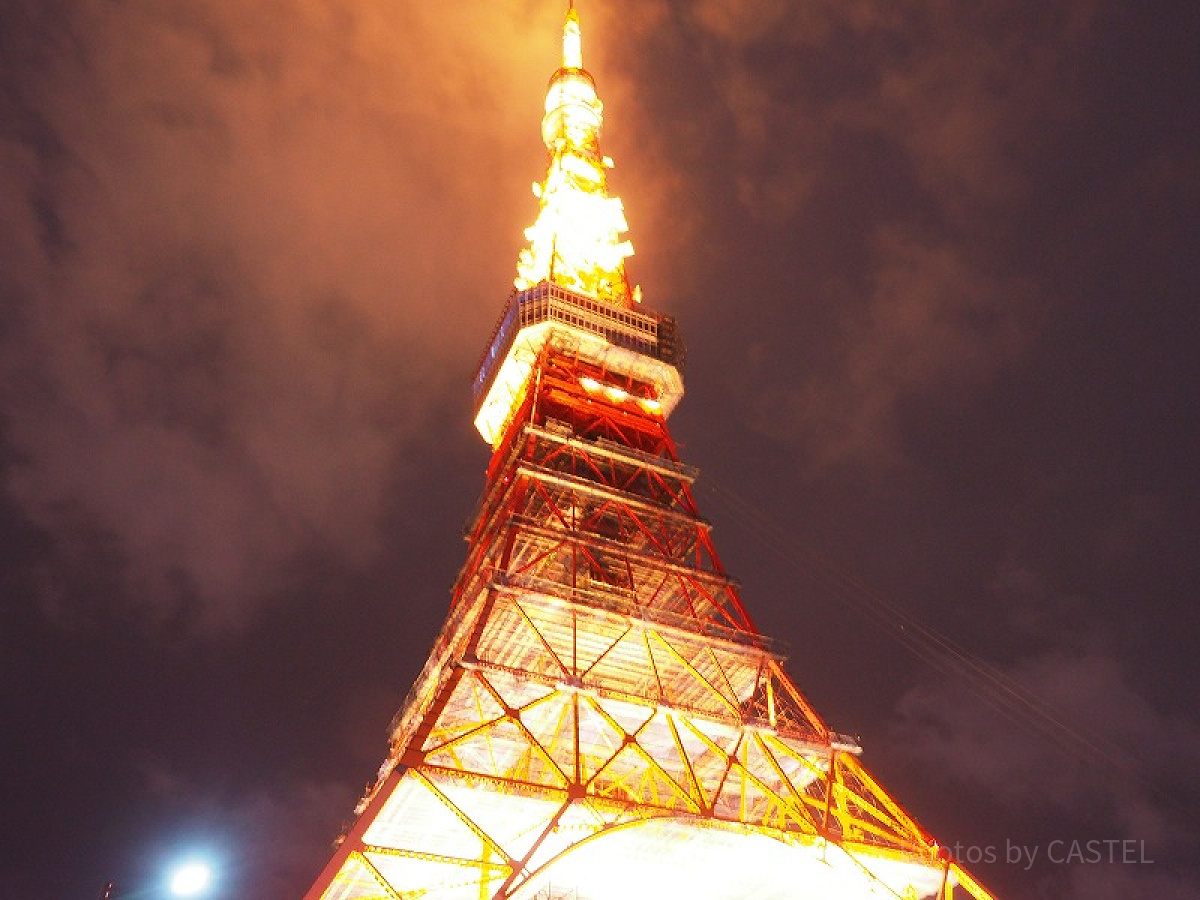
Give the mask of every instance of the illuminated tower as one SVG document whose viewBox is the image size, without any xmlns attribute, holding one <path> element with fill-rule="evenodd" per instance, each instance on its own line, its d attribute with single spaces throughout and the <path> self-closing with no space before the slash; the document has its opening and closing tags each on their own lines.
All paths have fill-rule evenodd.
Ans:
<svg viewBox="0 0 1200 900">
<path fill-rule="evenodd" d="M 643 898 L 827 898 L 988 896 L 862 769 L 854 742 L 829 730 L 794 686 L 773 643 L 755 629 L 718 559 L 690 488 L 698 473 L 678 460 L 665 420 L 682 396 L 682 351 L 673 320 L 644 309 L 625 276 L 624 261 L 631 253 L 621 201 L 606 192 L 607 159 L 598 148 L 603 106 L 583 65 L 578 17 L 570 10 L 564 28 L 563 64 L 550 81 L 542 132 L 550 157 L 547 179 L 535 189 L 541 208 L 519 258 L 516 284 L 475 377 L 476 427 L 494 450 L 447 621 L 392 727 L 389 755 L 327 866 L 307 895 L 310 900 L 537 898 L 620 900 Z"/>
</svg>

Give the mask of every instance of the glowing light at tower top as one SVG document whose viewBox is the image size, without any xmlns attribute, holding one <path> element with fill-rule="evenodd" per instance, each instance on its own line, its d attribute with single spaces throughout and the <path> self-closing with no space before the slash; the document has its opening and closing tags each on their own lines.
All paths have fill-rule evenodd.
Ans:
<svg viewBox="0 0 1200 900">
<path fill-rule="evenodd" d="M 551 156 L 545 181 L 532 187 L 541 205 L 535 223 L 524 231 L 529 245 L 520 251 L 514 283 L 518 290 L 526 290 L 544 280 L 612 304 L 629 307 L 640 301 L 640 290 L 630 290 L 623 261 L 633 254 L 633 247 L 623 236 L 628 227 L 621 199 L 607 195 L 606 171 L 613 161 L 601 154 L 599 143 L 603 108 L 590 73 L 582 66 L 582 41 L 578 15 L 572 6 L 567 11 L 563 34 L 562 66 L 550 80 L 542 123 L 542 138 Z"/>
</svg>

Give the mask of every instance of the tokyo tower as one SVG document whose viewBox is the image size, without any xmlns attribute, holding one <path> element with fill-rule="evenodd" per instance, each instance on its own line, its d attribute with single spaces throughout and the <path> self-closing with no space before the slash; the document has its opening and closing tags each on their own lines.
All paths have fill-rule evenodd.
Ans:
<svg viewBox="0 0 1200 900">
<path fill-rule="evenodd" d="M 792 683 L 776 646 L 755 628 L 717 555 L 691 489 L 698 472 L 679 460 L 665 421 L 683 395 L 683 350 L 673 319 L 648 310 L 626 278 L 624 260 L 632 254 L 622 203 L 606 191 L 607 158 L 599 151 L 602 105 L 583 62 L 578 15 L 570 8 L 564 27 L 562 65 L 550 79 L 541 131 L 550 156 L 546 179 L 534 188 L 541 207 L 518 259 L 516 283 L 475 376 L 476 426 L 493 451 L 447 621 L 391 727 L 389 754 L 306 900 L 482 900 L 486 898 L 600 900 L 676 897 L 708 899 L 991 898 L 866 772 L 854 741 L 831 731 Z"/>
</svg>

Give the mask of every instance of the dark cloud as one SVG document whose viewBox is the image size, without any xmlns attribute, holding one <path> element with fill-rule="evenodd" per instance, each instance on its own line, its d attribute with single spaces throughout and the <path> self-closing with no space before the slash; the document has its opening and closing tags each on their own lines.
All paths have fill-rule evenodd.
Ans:
<svg viewBox="0 0 1200 900">
<path fill-rule="evenodd" d="M 842 295 L 840 365 L 805 378 L 797 385 L 784 378 L 762 393 L 756 425 L 762 432 L 775 435 L 802 449 L 802 455 L 817 472 L 847 462 L 873 469 L 888 468 L 903 461 L 898 422 L 906 400 L 915 396 L 937 395 L 942 402 L 958 403 L 981 383 L 989 382 L 1021 349 L 1027 338 L 1030 298 L 1020 283 L 1003 283 L 972 266 L 953 245 L 932 246 L 898 230 L 880 232 L 871 250 L 876 268 L 864 298 Z M 778 359 L 777 348 L 767 341 L 753 347 L 754 362 L 763 367 Z"/>
<path fill-rule="evenodd" d="M 404 441 L 418 434 L 428 409 L 469 368 L 479 342 L 461 340 L 457 325 L 465 319 L 483 334 L 518 234 L 497 253 L 488 227 L 498 220 L 518 224 L 524 211 L 509 182 L 496 209 L 475 212 L 469 199 L 489 192 L 503 155 L 520 140 L 510 123 L 537 94 L 496 45 L 519 46 L 531 21 L 553 29 L 545 14 L 528 20 L 476 10 L 456 28 L 419 9 L 317 3 L 282 6 L 77 3 L 50 18 L 31 5 L 16 7 L 20 27 L 7 37 L 19 61 L 6 80 L 16 126 L 4 141 L 4 222 L 9 322 L 3 347 L 7 438 L 18 461 L 7 472 L 8 490 L 34 524 L 54 537 L 70 569 L 94 563 L 99 541 L 133 601 L 160 617 L 187 603 L 204 626 L 233 625 L 280 582 L 296 557 L 317 547 L 360 567 L 378 553 L 383 499 L 395 479 Z M 493 273 L 489 288 L 463 278 L 477 269 Z M 450 296 L 460 313 L 444 316 Z"/>
<path fill-rule="evenodd" d="M 1193 896 L 1196 873 L 1192 850 L 1200 837 L 1191 805 L 1200 793 L 1200 782 L 1194 776 L 1200 756 L 1200 726 L 1191 718 L 1164 713 L 1141 696 L 1116 659 L 1098 647 L 1082 651 L 1055 651 L 1024 659 L 1002 674 L 991 696 L 1005 702 L 997 707 L 952 681 L 919 685 L 902 698 L 892 739 L 913 766 L 938 775 L 949 790 L 972 796 L 976 791 L 1003 804 L 1012 820 L 1026 819 L 1022 841 L 1042 849 L 1042 860 L 1028 865 L 1056 896 L 1159 896 Z M 1136 864 L 1082 857 L 1069 861 L 1059 842 L 1110 840 L 1137 845 Z M 1121 888 L 1107 887 L 1097 895 L 1098 884 L 1114 877 Z M 997 879 L 1012 880 L 999 864 Z M 1029 701 L 1011 702 L 1016 690 Z M 1107 874 L 1100 877 L 1091 870 L 1100 865 Z"/>
<path fill-rule="evenodd" d="M 1096 10 L 1090 1 L 1052 9 L 994 4 L 964 8 L 951 5 L 803 4 L 763 2 L 658 7 L 642 26 L 655 31 L 645 42 L 679 49 L 657 33 L 674 27 L 697 47 L 688 70 L 710 94 L 656 143 L 668 144 L 677 168 L 723 164 L 719 170 L 693 171 L 691 181 L 705 183 L 700 198 L 676 196 L 685 233 L 714 250 L 727 278 L 750 275 L 739 292 L 722 295 L 726 305 L 761 307 L 753 292 L 764 276 L 745 270 L 744 240 L 721 240 L 729 201 L 760 227 L 778 269 L 773 279 L 795 295 L 796 317 L 766 305 L 759 316 L 773 315 L 772 327 L 743 342 L 749 368 L 745 392 L 760 395 L 756 428 L 800 447 L 805 463 L 820 472 L 832 464 L 892 465 L 905 456 L 894 422 L 909 400 L 947 392 L 956 400 L 990 382 L 1041 333 L 1048 289 L 1003 251 L 1033 201 L 1030 169 L 1045 151 L 1046 134 L 1070 127 L 1076 113 L 1071 103 Z M 668 283 L 677 291 L 704 295 L 706 287 L 672 270 Z M 641 111 L 640 130 L 660 136 L 660 120 Z M 791 325 L 817 320 L 823 345 Z M 695 142 L 711 142 L 706 162 L 694 161 Z M 816 372 L 804 368 L 815 357 L 823 363 Z"/>
</svg>

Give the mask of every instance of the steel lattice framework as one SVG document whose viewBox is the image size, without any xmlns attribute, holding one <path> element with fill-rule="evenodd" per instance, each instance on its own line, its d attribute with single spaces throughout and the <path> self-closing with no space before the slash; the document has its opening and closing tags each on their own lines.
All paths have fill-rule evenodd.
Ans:
<svg viewBox="0 0 1200 900">
<path fill-rule="evenodd" d="M 691 491 L 697 472 L 679 461 L 665 418 L 682 394 L 682 353 L 672 320 L 613 301 L 612 291 L 625 284 L 623 270 L 603 279 L 606 295 L 574 290 L 587 279 L 544 280 L 512 295 L 476 377 L 477 426 L 494 447 L 484 494 L 469 533 L 468 557 L 454 588 L 450 615 L 392 728 L 389 756 L 307 899 L 364 900 L 567 897 L 585 900 L 671 896 L 703 898 L 990 897 L 863 770 L 854 741 L 830 731 L 788 677 L 778 648 L 755 628 L 714 548 Z M 581 83 L 580 67 L 565 66 L 551 82 Z M 547 120 L 560 125 L 569 112 L 548 103 Z"/>
</svg>

